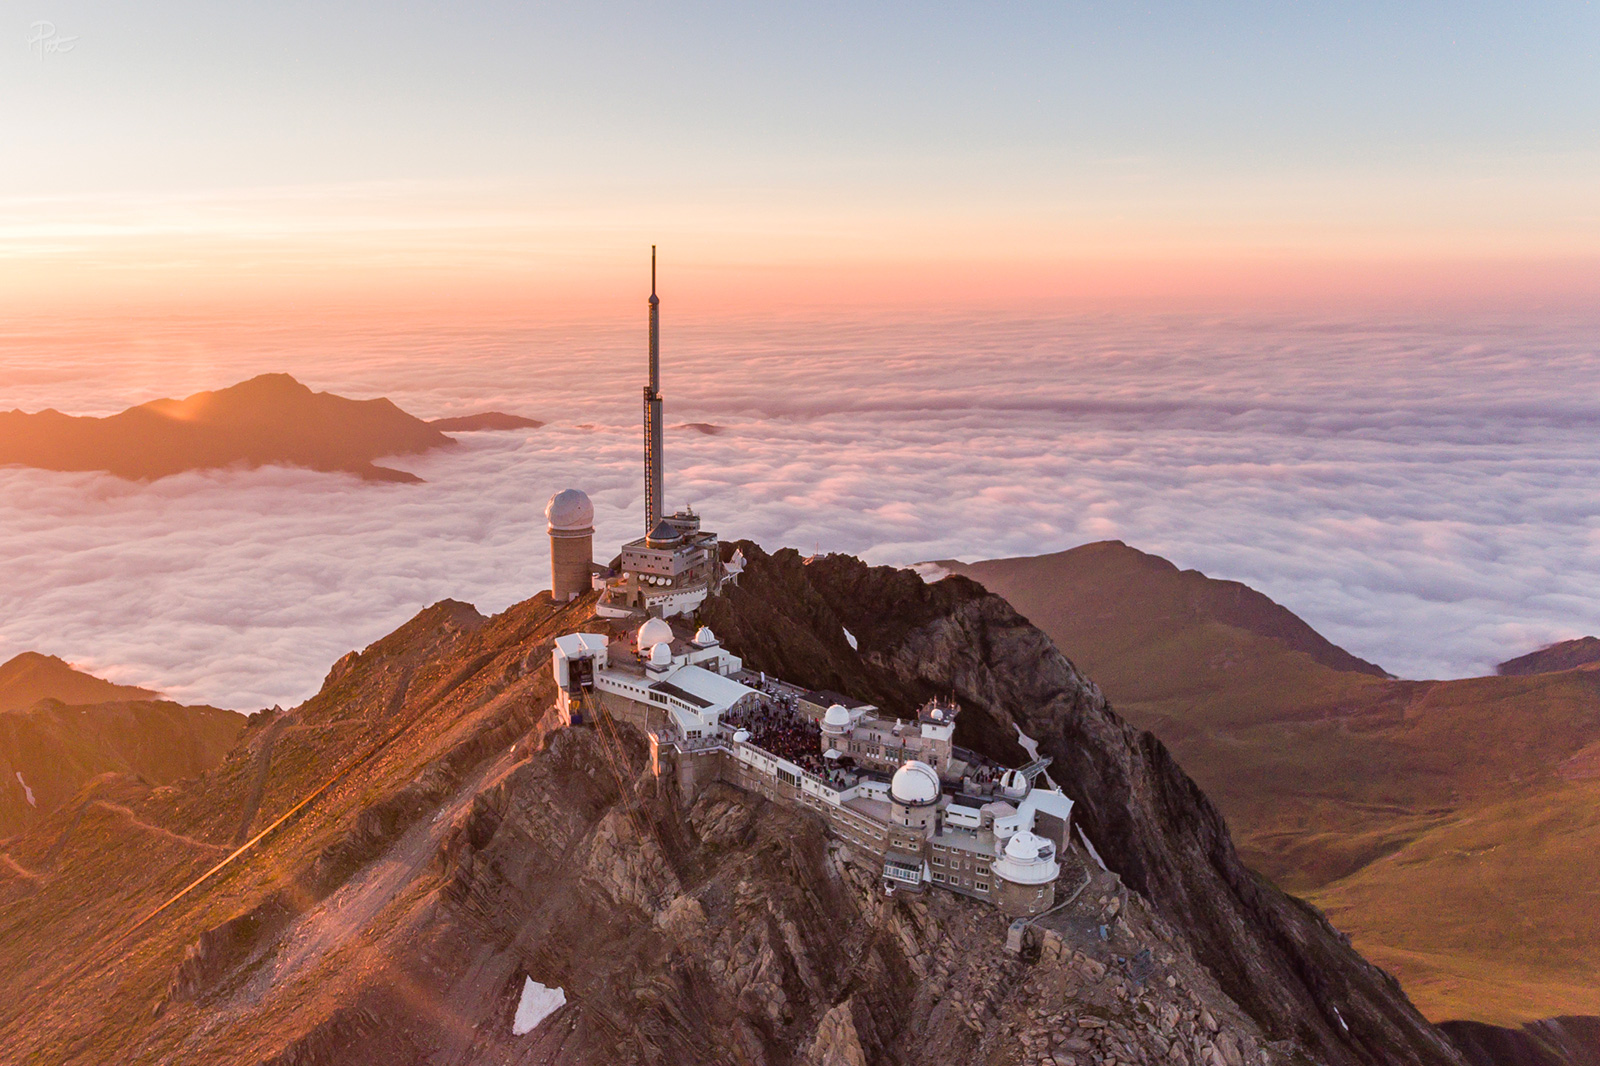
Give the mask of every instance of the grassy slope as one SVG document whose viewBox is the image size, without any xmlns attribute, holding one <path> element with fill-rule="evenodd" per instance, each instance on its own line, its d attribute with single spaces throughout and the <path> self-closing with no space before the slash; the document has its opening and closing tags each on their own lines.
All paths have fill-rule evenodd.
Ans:
<svg viewBox="0 0 1600 1066">
<path fill-rule="evenodd" d="M 1281 884 L 1323 906 L 1363 953 L 1398 973 L 1414 1001 L 1432 1018 L 1465 1017 L 1507 1023 L 1566 1013 L 1600 1013 L 1600 952 L 1592 857 L 1600 848 L 1600 815 L 1591 815 L 1600 784 L 1558 775 L 1558 766 L 1600 738 L 1600 673 L 1590 671 L 1439 682 L 1396 681 L 1332 667 L 1268 634 L 1217 621 L 1201 577 L 1112 542 L 1033 559 L 949 565 L 1007 597 L 1100 684 L 1122 715 L 1159 735 L 1224 811 L 1245 858 Z"/>
</svg>

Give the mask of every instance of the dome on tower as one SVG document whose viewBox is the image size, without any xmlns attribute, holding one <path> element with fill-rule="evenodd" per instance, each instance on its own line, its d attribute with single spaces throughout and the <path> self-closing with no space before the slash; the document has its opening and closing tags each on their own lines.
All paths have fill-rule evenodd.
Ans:
<svg viewBox="0 0 1600 1066">
<path fill-rule="evenodd" d="M 594 517 L 594 507 L 589 497 L 583 491 L 573 488 L 569 488 L 553 494 L 544 510 L 551 532 L 592 532 Z"/>
<path fill-rule="evenodd" d="M 648 652 L 657 645 L 663 643 L 670 644 L 673 638 L 671 627 L 663 618 L 651 618 L 642 624 L 637 632 L 637 647 L 641 653 Z"/>
<path fill-rule="evenodd" d="M 672 662 L 672 655 L 670 643 L 665 640 L 654 645 L 651 649 L 649 657 L 649 664 L 653 667 L 662 667 L 669 666 Z"/>
<path fill-rule="evenodd" d="M 1020 770 L 1010 769 L 1003 774 L 1000 780 L 1000 790 L 1006 796 L 1012 798 L 1024 797 L 1030 790 L 1030 783 L 1027 777 Z"/>
<path fill-rule="evenodd" d="M 849 729 L 851 723 L 850 712 L 842 705 L 836 703 L 829 707 L 823 717 L 821 725 L 824 732 L 833 733 L 841 733 Z"/>
<path fill-rule="evenodd" d="M 893 776 L 891 783 L 891 798 L 896 802 L 913 806 L 922 806 L 938 802 L 941 790 L 940 780 L 936 771 L 928 764 L 917 760 L 909 760 L 902 765 Z"/>
<path fill-rule="evenodd" d="M 713 646 L 717 644 L 717 639 L 711 629 L 706 626 L 701 626 L 697 631 L 693 639 L 693 643 L 698 646 L 703 648 Z"/>
<path fill-rule="evenodd" d="M 1022 830 L 1014 834 L 1006 844 L 1001 858 L 993 863 L 992 869 L 996 876 L 1016 884 L 1040 885 L 1054 881 L 1061 871 L 1054 858 L 1054 843 L 1030 831 Z"/>
<path fill-rule="evenodd" d="M 669 547 L 677 545 L 682 540 L 682 533 L 663 518 L 647 535 L 646 542 L 649 547 Z"/>
</svg>

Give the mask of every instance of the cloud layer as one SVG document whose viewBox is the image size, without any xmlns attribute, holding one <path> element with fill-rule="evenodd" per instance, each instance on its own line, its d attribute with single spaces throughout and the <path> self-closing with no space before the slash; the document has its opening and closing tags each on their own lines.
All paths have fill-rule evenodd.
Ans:
<svg viewBox="0 0 1600 1066">
<path fill-rule="evenodd" d="M 1554 639 L 1600 631 L 1600 401 L 1596 323 L 1548 319 L 1324 321 L 1176 317 L 854 318 L 677 325 L 668 308 L 664 354 L 668 421 L 715 423 L 722 433 L 671 432 L 667 454 L 669 504 L 693 503 L 721 533 L 778 545 L 852 552 L 881 563 L 1036 554 L 1110 536 L 1269 593 L 1335 641 L 1403 676 L 1463 676 Z M 30 649 L 57 654 L 118 680 L 241 709 L 304 699 L 338 655 L 381 636 L 426 604 L 450 595 L 492 612 L 538 591 L 548 572 L 541 508 L 551 492 L 575 484 L 595 498 L 600 552 L 637 533 L 641 490 L 638 408 L 643 333 L 635 325 L 317 328 L 161 323 L 73 333 L 16 326 L 0 339 L 0 405 L 97 413 L 279 369 L 346 396 L 387 395 L 424 418 L 494 407 L 549 421 L 542 430 L 461 435 L 466 447 L 402 462 L 428 484 L 396 487 L 292 470 L 191 474 L 139 486 L 106 477 L 0 468 L 0 656 Z"/>
</svg>

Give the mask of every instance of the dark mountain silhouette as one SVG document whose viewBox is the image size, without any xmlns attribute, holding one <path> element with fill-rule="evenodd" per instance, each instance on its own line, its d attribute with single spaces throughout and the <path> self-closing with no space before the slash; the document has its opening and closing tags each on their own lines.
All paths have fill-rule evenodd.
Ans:
<svg viewBox="0 0 1600 1066">
<path fill-rule="evenodd" d="M 52 409 L 32 414 L 15 410 L 0 414 L 0 462 L 61 471 L 103 471 L 132 480 L 152 480 L 191 470 L 276 464 L 351 473 L 368 480 L 419 482 L 414 474 L 375 465 L 373 460 L 385 456 L 414 454 L 455 443 L 442 430 L 404 412 L 387 399 L 354 400 L 327 393 L 316 393 L 287 374 L 265 374 L 226 389 L 198 393 L 182 400 L 161 399 L 103 418 L 68 416 Z"/>
</svg>

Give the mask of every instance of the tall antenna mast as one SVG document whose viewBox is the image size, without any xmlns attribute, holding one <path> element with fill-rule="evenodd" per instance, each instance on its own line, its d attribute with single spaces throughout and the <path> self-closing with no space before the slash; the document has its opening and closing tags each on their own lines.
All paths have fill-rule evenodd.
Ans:
<svg viewBox="0 0 1600 1066">
<path fill-rule="evenodd" d="M 648 383 L 644 389 L 645 499 L 645 531 L 647 537 L 664 517 L 663 454 L 664 439 L 659 371 L 659 299 L 656 293 L 656 246 L 652 245 L 651 270 L 651 293 L 649 299 L 649 335 Z"/>
</svg>

